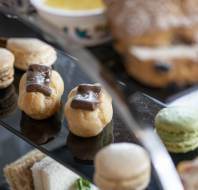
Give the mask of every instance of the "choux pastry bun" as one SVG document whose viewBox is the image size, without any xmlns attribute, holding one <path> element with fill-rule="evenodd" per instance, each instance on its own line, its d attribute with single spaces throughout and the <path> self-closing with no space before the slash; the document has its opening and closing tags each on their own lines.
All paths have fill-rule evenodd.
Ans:
<svg viewBox="0 0 198 190">
<path fill-rule="evenodd" d="M 34 64 L 35 65 L 30 65 L 27 72 L 23 75 L 20 81 L 19 90 L 18 107 L 23 111 L 29 116 L 34 119 L 40 120 L 48 118 L 58 111 L 60 107 L 60 105 L 61 97 L 64 91 L 64 83 L 59 73 L 53 70 L 49 67 L 44 65 Z"/>
<path fill-rule="evenodd" d="M 90 137 L 97 136 L 112 119 L 113 113 L 112 103 L 112 99 L 105 89 L 104 89 L 98 84 L 81 84 L 70 92 L 68 96 L 68 100 L 65 106 L 65 115 L 67 119 L 68 123 L 69 130 L 74 134 L 81 137 Z"/>
</svg>

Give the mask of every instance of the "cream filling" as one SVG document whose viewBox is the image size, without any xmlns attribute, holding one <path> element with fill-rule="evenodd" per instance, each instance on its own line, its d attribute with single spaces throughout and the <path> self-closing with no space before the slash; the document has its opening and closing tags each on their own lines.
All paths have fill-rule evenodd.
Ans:
<svg viewBox="0 0 198 190">
<path fill-rule="evenodd" d="M 182 45 L 180 46 L 159 47 L 155 48 L 139 47 L 131 47 L 129 52 L 140 60 L 146 61 L 147 60 L 164 60 L 181 59 L 183 58 L 188 59 L 192 59 L 197 60 L 198 58 L 198 45 L 189 46 Z"/>
<path fill-rule="evenodd" d="M 114 179 L 114 180 L 107 177 L 101 176 L 100 174 L 96 174 L 97 177 L 104 185 L 107 184 L 110 186 L 115 186 L 113 185 L 120 186 L 126 186 L 124 187 L 128 186 L 131 186 L 136 187 L 143 186 L 147 183 L 149 183 L 150 177 L 150 167 L 148 167 L 148 168 L 144 170 L 144 171 L 137 175 L 121 180 L 123 179 Z"/>
</svg>

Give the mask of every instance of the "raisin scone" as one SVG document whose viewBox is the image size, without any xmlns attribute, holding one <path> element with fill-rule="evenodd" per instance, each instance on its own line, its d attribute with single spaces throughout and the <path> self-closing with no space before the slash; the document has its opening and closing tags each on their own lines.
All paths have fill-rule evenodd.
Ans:
<svg viewBox="0 0 198 190">
<path fill-rule="evenodd" d="M 126 67 L 128 74 L 145 84 L 154 87 L 167 87 L 168 85 L 173 83 L 180 86 L 197 83 L 198 79 L 197 47 L 198 41 L 198 0 L 151 0 L 147 1 L 143 0 L 125 0 L 121 1 L 117 0 L 105 0 L 107 7 L 107 13 L 113 36 L 115 40 L 115 46 L 117 50 L 123 57 L 126 61 Z"/>
<path fill-rule="evenodd" d="M 193 46 L 174 46 L 153 48 L 151 47 L 136 47 L 138 46 L 131 47 L 130 52 L 128 53 L 126 66 L 128 73 L 138 80 L 147 85 L 154 87 L 165 87 L 171 84 L 176 84 L 179 86 L 196 83 L 198 82 L 198 44 Z"/>
<path fill-rule="evenodd" d="M 116 0 L 105 0 L 107 7 L 107 13 L 112 33 L 117 42 L 117 46 L 120 51 L 124 52 L 132 45 L 154 46 L 169 45 L 179 40 L 182 41 L 198 42 L 197 32 L 198 20 L 198 0 L 157 0 L 159 1 L 153 0 L 146 1 L 144 0 L 122 0 L 124 1 Z"/>
</svg>

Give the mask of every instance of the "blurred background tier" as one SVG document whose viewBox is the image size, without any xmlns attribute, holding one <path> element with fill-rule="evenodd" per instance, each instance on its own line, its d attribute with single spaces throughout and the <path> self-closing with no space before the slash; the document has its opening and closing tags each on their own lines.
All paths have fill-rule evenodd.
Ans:
<svg viewBox="0 0 198 190">
<path fill-rule="evenodd" d="M 107 14 L 112 34 L 115 41 L 115 46 L 118 52 L 122 55 L 125 60 L 126 69 L 128 74 L 148 86 L 162 88 L 174 83 L 179 86 L 185 86 L 189 84 L 196 84 L 198 81 L 198 66 L 196 57 L 197 53 L 194 53 L 194 48 L 197 44 L 198 40 L 197 31 L 198 33 L 198 1 L 194 0 L 180 0 L 176 1 L 166 0 L 160 0 L 156 2 L 155 0 L 146 1 L 142 0 L 133 0 L 135 1 L 125 0 L 121 1 L 115 0 L 105 0 L 107 8 Z"/>
<path fill-rule="evenodd" d="M 6 13 L 1 9 L 16 4 L 22 7 L 23 1 L 0 1 L 0 47 L 9 49 L 15 55 L 15 62 L 12 66 L 12 84 L 8 87 L 0 90 L 0 122 L 3 127 L 0 126 L 0 170 L 11 163 L 21 163 L 20 157 L 35 147 L 57 161 L 55 162 L 48 158 L 38 162 L 33 170 L 29 167 L 24 168 L 30 177 L 31 190 L 36 190 L 43 181 L 50 184 L 46 190 L 56 189 L 61 183 L 65 187 L 68 171 L 57 162 L 59 162 L 80 175 L 74 174 L 72 184 L 91 186 L 89 182 L 79 177 L 79 175 L 93 181 L 94 171 L 97 176 L 98 185 L 112 187 L 113 190 L 118 188 L 114 185 L 119 183 L 132 181 L 129 185 L 141 186 L 147 190 L 160 190 L 164 187 L 172 187 L 163 190 L 175 190 L 172 186 L 177 185 L 176 190 L 182 189 L 180 175 L 183 183 L 196 185 L 196 159 L 198 150 L 197 145 L 197 130 L 193 131 L 197 126 L 197 102 L 198 66 L 198 0 L 132 0 L 79 0 L 30 0 L 31 5 L 26 7 L 28 11 L 23 10 L 18 16 Z M 18 67 L 23 64 L 18 58 L 18 54 L 26 64 L 33 60 L 30 64 L 35 62 L 35 57 L 44 58 L 44 64 L 49 63 L 54 71 L 61 75 L 64 83 L 64 94 L 58 95 L 59 107 L 54 115 L 39 121 L 35 118 L 27 115 L 17 107 L 17 97 L 19 93 L 19 80 L 27 68 Z M 89 100 L 94 95 L 96 106 L 93 110 L 84 110 L 80 107 L 73 107 L 68 102 L 68 107 L 71 112 L 70 117 L 64 117 L 63 105 L 70 100 L 69 94 L 73 88 L 85 83 L 89 85 L 95 83 L 97 78 L 110 92 L 109 101 L 113 96 L 113 109 L 108 110 L 100 93 L 94 93 L 87 90 L 85 94 L 81 94 L 81 104 L 87 94 Z M 148 156 L 147 175 L 142 186 L 131 176 L 138 176 L 134 169 L 141 170 L 143 166 L 140 162 L 143 157 L 128 157 L 127 152 L 121 147 L 117 153 L 112 149 L 106 151 L 103 167 L 109 168 L 110 173 L 105 173 L 100 164 L 96 167 L 97 163 L 96 156 L 106 146 L 112 146 L 122 142 L 140 145 Z M 78 135 L 71 127 L 71 114 L 74 122 L 73 129 L 94 127 L 103 122 L 104 131 L 93 135 Z M 154 126 L 160 113 L 172 106 L 176 106 L 177 114 L 163 114 L 158 125 Z M 7 189 L 7 182 L 0 171 L 0 187 Z M 41 99 L 49 105 L 50 94 L 46 95 L 41 92 Z M 7 170 L 7 181 L 11 187 L 12 176 Z M 123 162 L 121 158 L 131 161 L 131 170 L 128 170 L 127 161 Z M 189 182 L 191 177 L 189 172 L 193 167 L 193 183 Z M 168 127 L 164 125 L 164 115 L 167 116 Z M 124 127 L 131 118 L 131 128 Z M 54 179 L 59 177 L 62 181 L 59 185 Z M 89 120 L 87 115 L 88 111 L 94 115 Z M 14 38 L 14 50 L 9 46 Z M 78 93 L 70 98 L 72 102 L 79 94 Z M 39 171 L 45 173 L 42 177 L 38 178 Z M 81 118 L 90 122 L 83 125 Z M 113 162 L 119 163 L 119 167 L 114 167 Z M 23 89 L 28 95 L 27 88 L 24 84 Z M 29 100 L 23 108 L 29 108 Z M 104 122 L 109 113 L 112 117 L 108 117 L 108 122 Z M 195 108 L 193 118 L 190 110 Z M 99 113 L 103 108 L 108 112 Z M 126 114 L 126 109 L 134 118 Z M 50 81 L 50 75 L 44 79 Z M 161 172 L 167 166 L 167 172 Z M 99 181 L 105 179 L 105 185 Z M 113 179 L 113 183 L 108 183 L 109 179 Z M 21 38 L 19 45 L 17 36 Z M 36 61 L 42 63 L 41 59 L 36 59 Z M 177 100 L 181 96 L 182 103 Z M 74 113 L 79 113 L 79 119 Z M 57 92 L 45 83 L 46 86 Z M 35 40 L 38 46 L 34 46 Z M 99 107 L 103 103 L 104 108 Z M 131 154 L 136 153 L 132 149 Z M 181 161 L 177 171 L 175 170 Z M 50 166 L 47 170 L 44 166 Z M 179 108 L 182 104 L 184 109 Z M 131 158 L 135 159 L 136 165 Z M 43 47 L 48 47 L 48 51 Z M 53 80 L 59 84 L 58 80 Z M 120 176 L 116 176 L 120 172 Z"/>
</svg>

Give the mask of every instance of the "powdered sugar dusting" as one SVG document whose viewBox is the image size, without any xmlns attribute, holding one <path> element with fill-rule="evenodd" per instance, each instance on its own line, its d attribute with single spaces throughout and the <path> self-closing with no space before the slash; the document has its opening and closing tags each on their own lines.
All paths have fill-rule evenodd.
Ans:
<svg viewBox="0 0 198 190">
<path fill-rule="evenodd" d="M 178 59 L 185 58 L 183 59 L 188 59 L 197 60 L 198 58 L 198 45 L 194 45 L 196 46 L 179 46 L 161 47 L 156 48 L 138 47 L 132 47 L 130 51 L 132 55 L 133 55 L 139 59 L 142 60 L 165 60 Z"/>
</svg>

